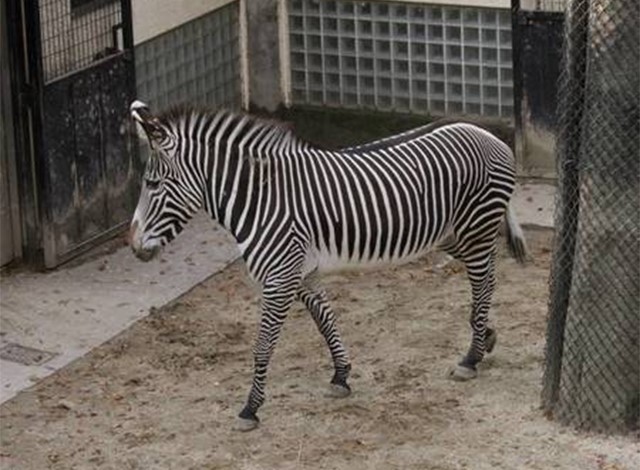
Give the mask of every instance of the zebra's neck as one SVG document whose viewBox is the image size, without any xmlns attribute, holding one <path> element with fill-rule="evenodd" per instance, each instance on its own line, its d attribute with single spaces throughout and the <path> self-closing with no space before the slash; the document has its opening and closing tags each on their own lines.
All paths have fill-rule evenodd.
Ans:
<svg viewBox="0 0 640 470">
<path fill-rule="evenodd" d="M 284 171 L 289 157 L 309 145 L 297 139 L 289 129 L 245 115 L 240 115 L 229 113 L 220 113 L 213 118 L 212 125 L 215 129 L 205 140 L 204 165 L 206 177 L 204 196 L 205 206 L 210 215 L 234 235 L 240 244 L 267 223 L 266 215 L 274 216 L 287 208 L 286 199 L 286 176 Z"/>
</svg>

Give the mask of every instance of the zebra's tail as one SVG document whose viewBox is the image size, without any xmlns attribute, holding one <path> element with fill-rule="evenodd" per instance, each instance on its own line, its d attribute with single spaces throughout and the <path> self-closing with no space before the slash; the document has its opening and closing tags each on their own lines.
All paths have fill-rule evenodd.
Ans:
<svg viewBox="0 0 640 470">
<path fill-rule="evenodd" d="M 506 226 L 507 244 L 510 254 L 520 263 L 524 263 L 527 259 L 528 255 L 526 243 L 522 229 L 517 221 L 512 205 L 510 203 L 506 212 Z"/>
</svg>

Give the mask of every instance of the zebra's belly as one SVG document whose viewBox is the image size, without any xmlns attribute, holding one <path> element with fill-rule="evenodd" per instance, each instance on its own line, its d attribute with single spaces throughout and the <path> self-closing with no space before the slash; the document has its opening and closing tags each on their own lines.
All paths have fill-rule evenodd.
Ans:
<svg viewBox="0 0 640 470">
<path fill-rule="evenodd" d="M 415 243 L 411 245 L 397 245 L 388 245 L 384 249 L 376 248 L 372 249 L 366 248 L 364 253 L 360 253 L 357 249 L 347 250 L 348 245 L 344 245 L 342 250 L 336 249 L 336 244 L 326 244 L 320 248 L 313 246 L 307 254 L 303 270 L 303 276 L 315 271 L 325 273 L 340 271 L 353 271 L 378 269 L 386 266 L 403 264 L 413 261 L 438 247 L 453 235 L 451 226 L 447 224 L 432 237 L 420 243 Z M 355 243 L 355 246 L 369 246 L 366 244 Z M 409 246 L 413 246 L 413 248 L 405 248 Z"/>
<path fill-rule="evenodd" d="M 315 271 L 322 273 L 326 273 L 348 271 L 373 270 L 383 268 L 386 266 L 408 263 L 422 256 L 431 251 L 431 247 L 425 247 L 415 252 L 409 253 L 399 256 L 375 257 L 370 258 L 354 256 L 353 257 L 343 256 L 336 253 L 324 252 L 314 250 L 308 254 L 303 271 L 304 275 L 308 274 Z"/>
</svg>

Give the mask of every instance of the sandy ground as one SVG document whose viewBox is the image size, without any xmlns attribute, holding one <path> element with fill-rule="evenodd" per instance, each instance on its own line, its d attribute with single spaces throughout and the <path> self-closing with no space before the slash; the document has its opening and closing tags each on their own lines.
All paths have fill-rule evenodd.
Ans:
<svg viewBox="0 0 640 470">
<path fill-rule="evenodd" d="M 325 283 L 339 318 L 339 326 L 353 360 L 352 397 L 334 400 L 324 396 L 332 373 L 328 351 L 308 314 L 298 305 L 292 310 L 271 365 L 267 402 L 260 412 L 262 425 L 250 434 L 233 431 L 234 418 L 242 406 L 250 385 L 252 339 L 257 327 L 257 295 L 247 279 L 244 267 L 239 261 L 167 307 L 152 313 L 121 335 L 0 407 L 1 429 L 0 468 L 5 469 L 452 469 L 580 469 L 615 470 L 640 468 L 638 436 L 606 437 L 577 433 L 546 419 L 539 408 L 545 324 L 550 233 L 532 231 L 528 236 L 534 261 L 523 268 L 502 253 L 498 263 L 498 285 L 492 317 L 499 336 L 496 350 L 481 366 L 479 379 L 461 384 L 447 379 L 447 372 L 468 346 L 469 287 L 463 269 L 456 262 L 441 266 L 442 257 L 431 257 L 412 264 L 383 271 L 332 275 Z"/>
</svg>

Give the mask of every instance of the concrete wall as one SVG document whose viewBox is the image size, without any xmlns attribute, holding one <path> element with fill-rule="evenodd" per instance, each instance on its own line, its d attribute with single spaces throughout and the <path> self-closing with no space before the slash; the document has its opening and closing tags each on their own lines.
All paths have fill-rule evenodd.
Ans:
<svg viewBox="0 0 640 470">
<path fill-rule="evenodd" d="M 279 10 L 278 0 L 246 1 L 247 33 L 247 49 L 248 85 L 249 99 L 252 106 L 263 108 L 269 111 L 273 111 L 284 101 L 280 82 L 281 78 L 279 22 L 278 14 Z"/>
<path fill-rule="evenodd" d="M 246 37 L 239 38 L 246 41 L 246 49 L 241 44 L 241 57 L 245 83 L 243 87 L 243 103 L 273 111 L 282 103 L 289 103 L 290 79 L 288 37 L 289 31 L 285 23 L 288 0 L 242 0 L 242 7 L 246 12 Z M 234 0 L 133 0 L 134 42 L 138 44 L 149 40 L 170 30 L 229 3 Z M 481 0 L 477 1 L 463 0 L 407 0 L 407 3 L 413 3 L 455 5 L 470 5 L 482 7 L 510 8 L 510 0 Z M 241 14 L 240 22 L 244 20 Z"/>
<path fill-rule="evenodd" d="M 132 9 L 134 36 L 134 44 L 143 42 L 199 17 L 229 3 L 234 0 L 132 0 Z"/>
<path fill-rule="evenodd" d="M 163 107 L 178 103 L 196 103 L 213 107 L 235 108 L 241 106 L 246 107 L 248 102 L 246 38 L 246 3 L 255 3 L 242 0 L 132 0 L 134 40 L 136 55 L 137 85 L 139 97 L 153 105 Z"/>
<path fill-rule="evenodd" d="M 239 61 L 238 68 L 241 72 L 242 107 L 253 106 L 271 111 L 275 110 L 283 101 L 280 54 L 282 39 L 278 17 L 279 11 L 282 7 L 280 0 L 239 0 Z M 133 0 L 132 5 L 133 13 L 134 43 L 138 46 L 166 34 L 171 31 L 221 8 L 235 0 Z"/>
<path fill-rule="evenodd" d="M 242 57 L 240 31 L 240 4 L 236 0 L 169 30 L 135 46 L 137 93 L 139 98 L 154 107 L 162 108 L 181 103 L 188 103 L 209 106 L 213 108 L 238 108 L 242 103 L 243 92 L 242 85 L 244 74 L 241 67 Z"/>
<path fill-rule="evenodd" d="M 247 41 L 241 46 L 241 68 L 243 72 L 243 103 L 273 111 L 282 103 L 290 104 L 289 33 L 286 17 L 287 9 L 290 0 L 241 0 L 241 8 L 247 16 L 241 15 L 240 22 L 247 20 L 241 27 L 241 41 Z M 134 42 L 140 44 L 229 3 L 234 0 L 133 0 Z M 472 5 L 476 7 L 501 8 L 510 8 L 510 0 L 430 0 L 405 0 L 405 3 L 456 5 Z"/>
</svg>

